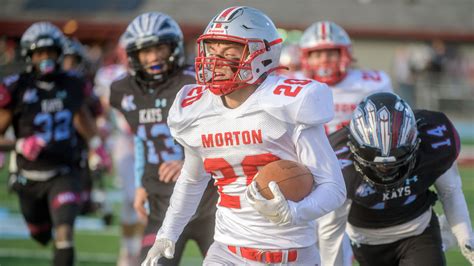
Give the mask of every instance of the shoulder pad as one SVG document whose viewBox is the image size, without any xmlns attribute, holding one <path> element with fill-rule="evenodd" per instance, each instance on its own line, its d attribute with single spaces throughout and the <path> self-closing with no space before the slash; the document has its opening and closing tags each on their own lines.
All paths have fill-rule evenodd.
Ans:
<svg viewBox="0 0 474 266">
<path fill-rule="evenodd" d="M 11 102 L 12 98 L 12 93 L 14 89 L 14 85 L 18 80 L 20 76 L 21 75 L 15 74 L 17 75 L 13 75 L 5 77 L 0 84 L 0 108 L 4 108 L 5 107 Z"/>
<path fill-rule="evenodd" d="M 186 66 L 182 69 L 182 73 L 186 75 L 191 76 L 194 78 L 195 78 L 195 73 L 194 66 Z"/>
<path fill-rule="evenodd" d="M 127 75 L 119 79 L 117 79 L 110 84 L 109 102 L 111 106 L 120 110 L 121 106 L 122 106 L 121 103 L 127 88 L 129 86 L 127 77 L 129 76 Z"/>
<path fill-rule="evenodd" d="M 368 70 L 352 69 L 349 73 L 348 77 L 346 79 L 349 84 L 356 85 L 365 89 L 370 93 L 383 92 L 393 92 L 391 80 L 388 74 L 383 71 L 373 70 Z"/>
<path fill-rule="evenodd" d="M 415 110 L 415 116 L 417 120 L 417 125 L 421 142 L 420 147 L 428 153 L 435 153 L 437 154 L 442 153 L 446 156 L 455 160 L 459 154 L 460 150 L 460 140 L 458 132 L 445 113 L 425 110 Z"/>
<path fill-rule="evenodd" d="M 282 121 L 293 124 L 302 124 L 310 126 L 326 123 L 332 119 L 334 115 L 332 92 L 327 85 L 310 79 L 288 79 L 278 76 L 271 76 L 260 86 L 264 86 L 258 100 L 261 107 L 269 114 Z"/>
<path fill-rule="evenodd" d="M 186 128 L 194 122 L 207 107 L 201 104 L 205 98 L 212 97 L 207 89 L 203 86 L 195 84 L 190 84 L 184 86 L 178 93 L 169 112 L 168 119 L 168 125 L 170 129 L 172 136 L 176 138 L 177 134 Z"/>
<path fill-rule="evenodd" d="M 64 74 L 69 77 L 79 78 L 83 78 L 84 76 L 83 74 L 78 71 L 74 70 L 67 70 L 69 71 L 64 71 Z"/>
</svg>

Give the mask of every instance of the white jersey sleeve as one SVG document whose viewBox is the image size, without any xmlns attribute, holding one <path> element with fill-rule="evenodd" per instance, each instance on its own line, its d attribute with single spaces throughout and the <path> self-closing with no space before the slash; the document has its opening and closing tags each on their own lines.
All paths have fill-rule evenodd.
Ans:
<svg viewBox="0 0 474 266">
<path fill-rule="evenodd" d="M 273 88 L 265 90 L 259 97 L 259 105 L 269 114 L 282 121 L 293 124 L 302 124 L 308 126 L 312 126 L 325 123 L 331 120 L 334 117 L 332 92 L 327 85 L 310 79 L 290 79 L 280 78 Z M 281 97 L 282 94 L 289 97 Z"/>
<path fill-rule="evenodd" d="M 459 245 L 463 245 L 467 240 L 474 237 L 467 204 L 462 189 L 462 184 L 458 169 L 457 164 L 453 164 L 453 166 L 437 179 L 435 183 L 435 187 L 439 195 L 442 206 L 447 219 L 453 233 L 458 241 Z"/>
<path fill-rule="evenodd" d="M 331 146 L 325 133 L 323 125 L 318 125 L 310 128 L 300 126 L 297 131 L 295 143 L 299 161 L 309 168 L 315 178 L 315 189 L 306 197 L 301 201 L 297 203 L 290 202 L 292 214 L 297 223 L 316 219 L 334 210 L 343 204 L 346 198 L 346 189 L 344 179 L 339 164 L 339 162 Z"/>
<path fill-rule="evenodd" d="M 157 238 L 167 238 L 176 242 L 184 228 L 196 211 L 205 190 L 210 179 L 210 175 L 205 172 L 203 168 L 203 164 L 201 158 L 190 149 L 185 146 L 185 161 L 179 177 L 175 185 L 173 193 L 171 197 L 169 206 L 163 223 L 157 234 Z"/>
</svg>

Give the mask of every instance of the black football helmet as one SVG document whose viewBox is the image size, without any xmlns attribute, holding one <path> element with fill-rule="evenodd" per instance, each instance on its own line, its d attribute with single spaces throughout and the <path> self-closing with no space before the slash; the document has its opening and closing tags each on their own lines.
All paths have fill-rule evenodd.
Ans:
<svg viewBox="0 0 474 266">
<path fill-rule="evenodd" d="M 27 71 L 29 72 L 33 70 L 33 66 L 31 63 L 31 57 L 34 51 L 47 48 L 56 50 L 58 55 L 56 62 L 49 62 L 47 59 L 38 66 L 40 72 L 48 73 L 59 69 L 65 38 L 62 32 L 54 25 L 48 22 L 38 22 L 31 25 L 23 34 L 20 42 L 21 48 L 21 53 L 27 65 Z"/>
<path fill-rule="evenodd" d="M 353 114 L 350 124 L 349 146 L 354 156 L 354 164 L 356 169 L 368 183 L 379 189 L 390 189 L 400 186 L 404 181 L 412 172 L 415 166 L 416 160 L 416 155 L 420 141 L 418 134 L 416 119 L 410 106 L 397 95 L 393 93 L 387 93 L 377 93 L 367 96 L 357 107 Z"/>
</svg>

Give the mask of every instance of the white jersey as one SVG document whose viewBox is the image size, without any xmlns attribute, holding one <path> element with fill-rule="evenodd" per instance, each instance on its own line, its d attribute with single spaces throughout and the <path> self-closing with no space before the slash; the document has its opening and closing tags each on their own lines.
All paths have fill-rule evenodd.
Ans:
<svg viewBox="0 0 474 266">
<path fill-rule="evenodd" d="M 163 226 L 157 235 L 176 240 L 182 229 L 181 220 L 189 219 L 187 214 L 183 214 L 188 207 L 189 198 L 199 194 L 193 189 L 186 189 L 198 183 L 197 171 L 201 171 L 201 183 L 206 184 L 205 178 L 211 174 L 220 194 L 216 216 L 215 240 L 224 244 L 265 249 L 277 249 L 306 247 L 315 244 L 314 219 L 325 214 L 341 204 L 345 196 L 344 182 L 334 159 L 334 154 L 325 136 L 323 125 L 333 117 L 332 95 L 330 89 L 325 85 L 312 80 L 285 79 L 279 76 L 269 76 L 242 105 L 234 109 L 229 109 L 224 106 L 221 99 L 199 85 L 186 85 L 178 94 L 171 110 L 168 121 L 173 137 L 186 148 L 185 164 L 175 188 Z M 285 226 L 278 226 L 260 215 L 244 198 L 245 191 L 260 167 L 279 159 L 298 161 L 307 166 L 313 173 L 317 187 L 310 195 L 298 203 L 296 224 Z M 189 167 L 192 158 L 197 158 L 195 165 L 200 165 L 201 169 Z"/>
<path fill-rule="evenodd" d="M 384 71 L 375 71 L 355 69 L 350 69 L 347 74 L 347 75 L 342 81 L 335 85 L 331 86 L 334 98 L 334 106 L 335 116 L 333 120 L 326 124 L 326 131 L 328 134 L 332 133 L 348 124 L 351 118 L 353 111 L 363 98 L 371 94 L 379 92 L 391 92 L 393 91 L 390 78 Z"/>
</svg>

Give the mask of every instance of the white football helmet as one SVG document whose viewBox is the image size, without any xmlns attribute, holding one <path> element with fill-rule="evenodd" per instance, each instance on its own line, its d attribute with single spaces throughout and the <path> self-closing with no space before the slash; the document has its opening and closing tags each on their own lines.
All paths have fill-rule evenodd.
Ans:
<svg viewBox="0 0 474 266">
<path fill-rule="evenodd" d="M 230 7 L 221 12 L 211 20 L 204 32 L 197 40 L 198 46 L 198 55 L 195 60 L 196 79 L 199 84 L 207 86 L 215 95 L 224 95 L 251 84 L 257 84 L 264 80 L 268 74 L 278 69 L 282 40 L 279 35 L 275 26 L 269 17 L 259 10 L 250 7 L 242 6 Z M 244 57 L 239 60 L 229 60 L 221 58 L 207 56 L 204 42 L 214 40 L 235 42 L 244 45 Z M 233 78 L 223 81 L 214 80 L 216 76 L 215 66 L 228 65 L 232 67 L 234 73 Z"/>
<path fill-rule="evenodd" d="M 286 67 L 287 67 L 292 71 L 298 71 L 301 66 L 301 60 L 300 49 L 298 45 L 292 44 L 287 45 L 283 46 L 281 53 L 280 60 L 280 65 Z M 287 71 L 283 71 L 281 73 L 283 74 Z"/>
<path fill-rule="evenodd" d="M 321 82 L 331 85 L 338 83 L 346 76 L 348 68 L 353 61 L 351 40 L 345 30 L 334 22 L 326 21 L 321 21 L 314 23 L 305 30 L 300 41 L 300 47 L 302 51 L 302 68 L 307 76 Z M 307 59 L 310 53 L 317 50 L 325 50 L 328 49 L 339 49 L 340 53 L 340 58 L 339 62 L 335 64 L 331 64 L 314 66 L 310 66 Z"/>
</svg>

